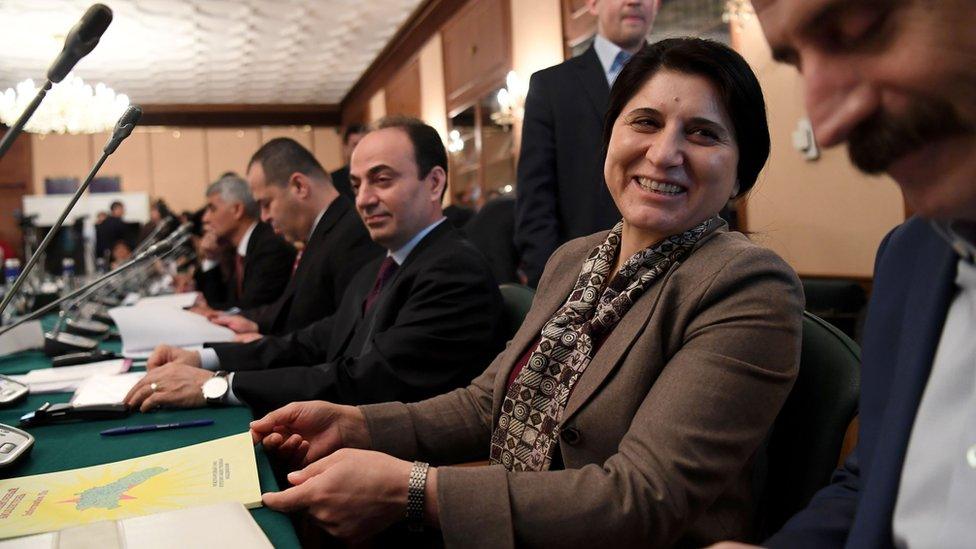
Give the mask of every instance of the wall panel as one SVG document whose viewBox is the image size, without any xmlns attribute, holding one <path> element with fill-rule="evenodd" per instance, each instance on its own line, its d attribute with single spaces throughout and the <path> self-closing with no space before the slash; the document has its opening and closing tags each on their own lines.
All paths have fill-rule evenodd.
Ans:
<svg viewBox="0 0 976 549">
<path fill-rule="evenodd" d="M 207 180 L 212 182 L 228 171 L 232 171 L 242 176 L 245 175 L 248 161 L 261 144 L 261 132 L 256 128 L 214 128 L 205 130 L 207 158 Z"/>
<path fill-rule="evenodd" d="M 92 166 L 93 162 L 90 137 L 86 135 L 60 135 L 56 134 L 44 135 L 31 134 L 31 138 L 33 182 L 33 189 L 36 194 L 44 194 L 44 178 L 49 177 L 75 177 L 82 181 Z"/>
<path fill-rule="evenodd" d="M 193 128 L 155 128 L 150 132 L 151 168 L 154 185 L 155 197 L 164 198 L 171 208 L 176 211 L 200 209 L 205 201 L 204 193 L 208 182 L 207 158 L 204 130 Z"/>
<path fill-rule="evenodd" d="M 136 128 L 133 132 L 106 161 L 99 173 L 104 176 L 118 176 L 121 180 L 121 192 L 146 192 L 153 198 L 155 190 L 150 160 L 151 150 L 149 132 L 144 128 Z M 100 156 L 105 144 L 109 138 L 110 132 L 95 133 L 89 137 L 91 149 L 94 156 Z"/>
<path fill-rule="evenodd" d="M 337 127 L 318 127 L 313 129 L 313 153 L 324 169 L 330 172 L 342 167 L 345 163 L 342 157 L 342 139 Z"/>
</svg>

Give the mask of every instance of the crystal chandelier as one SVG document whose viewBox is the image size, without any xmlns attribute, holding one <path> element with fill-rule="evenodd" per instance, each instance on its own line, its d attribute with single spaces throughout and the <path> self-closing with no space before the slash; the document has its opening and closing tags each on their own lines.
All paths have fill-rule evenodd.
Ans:
<svg viewBox="0 0 976 549">
<path fill-rule="evenodd" d="M 509 71 L 506 77 L 506 86 L 498 91 L 496 99 L 500 109 L 496 112 L 491 114 L 491 119 L 498 124 L 508 127 L 524 117 L 524 111 L 525 97 L 527 90 L 518 74 L 514 71 Z"/>
<path fill-rule="evenodd" d="M 69 74 L 62 82 L 53 86 L 46 98 L 25 127 L 25 131 L 39 134 L 56 133 L 82 134 L 102 132 L 111 130 L 120 116 L 129 105 L 129 98 L 123 94 L 117 94 L 110 88 L 101 83 L 92 86 L 83 82 L 81 78 Z M 9 88 L 0 95 L 0 121 L 9 126 L 14 123 L 34 97 L 37 91 L 34 81 L 30 79 L 20 82 L 15 88 Z"/>
<path fill-rule="evenodd" d="M 736 23 L 742 29 L 746 23 L 755 17 L 755 12 L 750 0 L 726 0 L 725 7 L 722 17 L 723 22 L 728 23 Z"/>
</svg>

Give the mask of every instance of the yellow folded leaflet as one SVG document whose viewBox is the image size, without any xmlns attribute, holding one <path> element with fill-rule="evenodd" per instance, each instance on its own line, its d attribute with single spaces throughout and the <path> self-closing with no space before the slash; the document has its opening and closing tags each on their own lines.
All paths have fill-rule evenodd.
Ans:
<svg viewBox="0 0 976 549">
<path fill-rule="evenodd" d="M 249 433 L 242 433 L 191 446 L 108 464 L 4 480 L 0 480 L 0 539 L 57 530 L 74 525 L 103 520 L 115 520 L 219 502 L 236 501 L 249 508 L 261 506 L 261 496 L 254 449 Z"/>
</svg>

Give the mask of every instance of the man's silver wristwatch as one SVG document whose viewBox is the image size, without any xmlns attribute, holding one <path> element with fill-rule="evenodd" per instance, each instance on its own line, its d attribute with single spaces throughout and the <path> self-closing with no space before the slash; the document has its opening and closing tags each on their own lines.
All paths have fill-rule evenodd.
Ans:
<svg viewBox="0 0 976 549">
<path fill-rule="evenodd" d="M 409 531 L 414 532 L 422 532 L 424 525 L 425 489 L 429 468 L 429 464 L 417 461 L 415 461 L 410 472 L 408 487 L 408 495 L 406 513 L 407 526 Z"/>
<path fill-rule="evenodd" d="M 214 405 L 223 403 L 225 401 L 229 388 L 228 372 L 220 370 L 215 372 L 214 376 L 206 381 L 202 386 L 202 393 L 208 405 Z"/>
</svg>

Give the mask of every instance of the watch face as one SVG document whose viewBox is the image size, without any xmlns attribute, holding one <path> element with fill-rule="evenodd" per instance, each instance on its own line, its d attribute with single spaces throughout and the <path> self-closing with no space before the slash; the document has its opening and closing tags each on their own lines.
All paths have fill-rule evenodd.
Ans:
<svg viewBox="0 0 976 549">
<path fill-rule="evenodd" d="M 206 381 L 203 385 L 202 389 L 204 397 L 209 400 L 218 400 L 222 398 L 227 391 L 229 386 L 227 378 L 222 376 L 216 376 Z"/>
</svg>

